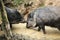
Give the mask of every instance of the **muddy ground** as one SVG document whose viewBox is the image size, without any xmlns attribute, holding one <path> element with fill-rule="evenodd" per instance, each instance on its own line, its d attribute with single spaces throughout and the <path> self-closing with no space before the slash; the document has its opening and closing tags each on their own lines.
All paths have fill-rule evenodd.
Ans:
<svg viewBox="0 0 60 40">
<path fill-rule="evenodd" d="M 21 23 L 17 24 L 13 24 L 13 28 L 15 29 L 12 30 L 14 34 L 15 33 L 20 34 L 27 35 L 33 38 L 42 39 L 44 37 L 45 40 L 46 38 L 50 40 L 60 40 L 60 31 L 58 29 L 54 28 L 53 28 L 46 26 L 46 33 L 48 34 L 43 34 L 42 30 L 38 32 L 37 29 L 38 28 L 31 29 L 27 29 L 26 27 L 26 23 L 22 24 Z"/>
<path fill-rule="evenodd" d="M 46 26 L 46 33 L 48 34 L 43 34 L 42 30 L 38 32 L 37 29 L 38 28 L 31 29 L 27 29 L 26 27 L 26 23 L 21 23 L 17 24 L 13 24 L 13 28 L 12 32 L 18 34 L 20 34 L 28 36 L 32 38 L 36 38 L 33 40 L 38 40 L 36 39 L 41 40 L 60 40 L 60 31 L 58 29 L 54 28 L 53 28 Z M 1 30 L 0 35 L 3 33 Z"/>
</svg>

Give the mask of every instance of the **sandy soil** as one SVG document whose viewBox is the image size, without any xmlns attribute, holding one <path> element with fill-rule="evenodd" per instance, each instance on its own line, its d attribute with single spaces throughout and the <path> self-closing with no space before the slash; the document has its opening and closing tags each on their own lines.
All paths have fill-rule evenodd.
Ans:
<svg viewBox="0 0 60 40">
<path fill-rule="evenodd" d="M 54 28 L 53 28 L 46 26 L 46 33 L 48 34 L 43 34 L 42 30 L 41 32 L 40 30 L 38 33 L 37 28 L 32 29 L 28 29 L 26 28 L 26 24 L 24 22 L 23 24 L 21 23 L 17 24 L 13 24 L 13 31 L 12 29 L 13 33 L 14 33 L 26 35 L 31 36 L 29 37 L 40 39 L 44 37 L 44 38 L 48 38 L 48 40 L 54 40 L 52 39 L 59 40 L 60 40 L 60 31 L 58 29 Z"/>
</svg>

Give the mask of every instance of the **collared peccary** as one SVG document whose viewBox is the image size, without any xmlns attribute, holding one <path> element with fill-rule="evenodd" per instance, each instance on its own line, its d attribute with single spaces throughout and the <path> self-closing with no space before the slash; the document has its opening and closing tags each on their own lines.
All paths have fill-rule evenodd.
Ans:
<svg viewBox="0 0 60 40">
<path fill-rule="evenodd" d="M 26 27 L 29 28 L 33 27 L 37 27 L 38 25 L 38 30 L 39 32 L 41 28 L 42 29 L 44 34 L 46 33 L 45 30 L 45 25 L 48 26 L 50 26 L 58 29 L 59 31 L 60 29 L 60 7 L 48 6 L 44 7 L 38 8 L 37 9 L 33 11 L 29 14 L 28 15 Z"/>
<path fill-rule="evenodd" d="M 10 24 L 11 29 L 12 28 L 12 24 L 15 24 L 23 22 L 24 19 L 22 15 L 21 16 L 21 12 L 20 14 L 16 9 L 12 9 L 7 7 L 5 7 L 7 14 L 8 19 Z"/>
</svg>

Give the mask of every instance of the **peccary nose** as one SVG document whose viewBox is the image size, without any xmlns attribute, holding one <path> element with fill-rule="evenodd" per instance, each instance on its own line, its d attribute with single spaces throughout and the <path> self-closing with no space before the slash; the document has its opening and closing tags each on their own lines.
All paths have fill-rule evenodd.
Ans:
<svg viewBox="0 0 60 40">
<path fill-rule="evenodd" d="M 26 25 L 26 28 L 29 28 L 31 28 L 27 26 L 29 25 Z"/>
</svg>

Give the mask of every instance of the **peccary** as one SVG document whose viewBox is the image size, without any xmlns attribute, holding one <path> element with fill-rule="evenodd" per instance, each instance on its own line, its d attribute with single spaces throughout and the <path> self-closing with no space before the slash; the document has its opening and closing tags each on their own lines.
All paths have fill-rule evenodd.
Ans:
<svg viewBox="0 0 60 40">
<path fill-rule="evenodd" d="M 12 8 L 5 7 L 7 14 L 8 19 L 10 24 L 11 29 L 12 28 L 12 24 L 22 23 L 24 20 L 23 16 L 20 14 L 22 13 L 20 13 L 15 9 L 10 9 Z"/>
<path fill-rule="evenodd" d="M 44 6 L 46 7 L 40 7 L 36 9 L 29 14 L 28 15 L 26 27 L 29 28 L 33 27 L 37 27 L 38 25 L 38 30 L 39 32 L 41 28 L 42 29 L 44 34 L 46 34 L 45 30 L 45 26 L 50 26 L 58 29 L 59 31 L 60 29 L 60 7 L 48 6 Z"/>
</svg>

